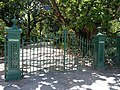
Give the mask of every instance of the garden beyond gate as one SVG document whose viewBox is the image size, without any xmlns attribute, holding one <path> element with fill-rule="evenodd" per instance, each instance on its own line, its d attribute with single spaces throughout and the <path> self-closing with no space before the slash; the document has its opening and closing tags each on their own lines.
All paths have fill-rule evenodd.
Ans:
<svg viewBox="0 0 120 90">
<path fill-rule="evenodd" d="M 120 36 L 119 35 L 115 35 L 113 36 L 106 36 L 105 43 L 105 65 L 108 66 L 112 67 L 116 67 L 120 66 L 120 62 L 119 64 L 120 60 Z"/>
</svg>

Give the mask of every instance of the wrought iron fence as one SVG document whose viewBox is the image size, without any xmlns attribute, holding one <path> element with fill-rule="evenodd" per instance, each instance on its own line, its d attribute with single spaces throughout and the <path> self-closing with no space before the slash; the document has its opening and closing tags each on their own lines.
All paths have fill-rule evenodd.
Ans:
<svg viewBox="0 0 120 90">
<path fill-rule="evenodd" d="M 30 73 L 31 74 L 43 72 L 49 72 L 60 71 L 64 71 L 77 70 L 80 66 L 85 65 L 91 66 L 93 62 L 93 44 L 91 40 L 83 37 L 78 37 L 74 34 L 70 34 L 66 32 L 61 33 L 63 34 L 52 33 L 52 34 L 50 33 L 47 35 L 43 37 L 44 36 L 30 38 L 30 41 L 28 41 L 24 38 L 23 37 L 20 51 L 21 55 L 20 62 L 21 60 L 21 68 L 24 76 L 25 73 L 26 74 Z"/>
<path fill-rule="evenodd" d="M 105 65 L 108 66 L 113 66 L 111 67 L 115 66 L 115 64 L 118 58 L 117 49 L 117 37 L 108 37 L 107 35 L 105 43 Z"/>
</svg>

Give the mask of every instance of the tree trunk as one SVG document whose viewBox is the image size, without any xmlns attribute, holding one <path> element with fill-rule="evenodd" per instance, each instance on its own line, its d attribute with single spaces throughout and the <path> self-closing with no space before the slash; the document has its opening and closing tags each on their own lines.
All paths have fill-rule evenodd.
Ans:
<svg viewBox="0 0 120 90">
<path fill-rule="evenodd" d="M 30 35 L 31 31 L 30 26 L 30 13 L 29 10 L 27 15 L 28 17 L 28 22 L 27 27 L 28 31 L 27 38 L 28 42 L 30 39 Z"/>
</svg>

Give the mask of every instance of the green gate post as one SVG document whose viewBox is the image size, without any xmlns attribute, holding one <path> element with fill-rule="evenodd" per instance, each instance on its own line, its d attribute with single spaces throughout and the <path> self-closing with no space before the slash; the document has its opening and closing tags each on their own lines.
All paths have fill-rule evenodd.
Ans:
<svg viewBox="0 0 120 90">
<path fill-rule="evenodd" d="M 120 67 L 120 34 L 119 32 L 117 39 L 117 50 L 118 58 L 116 62 L 116 65 L 114 65 Z"/>
<path fill-rule="evenodd" d="M 94 68 L 97 69 L 104 69 L 104 59 L 105 45 L 105 37 L 102 33 L 98 33 L 95 38 L 94 45 L 95 46 L 94 51 L 94 56 L 95 54 L 94 58 L 95 62 L 94 60 Z"/>
<path fill-rule="evenodd" d="M 9 50 L 5 52 L 8 53 L 8 65 L 6 65 L 6 69 L 5 73 L 6 71 L 5 75 L 6 73 L 5 77 L 6 81 L 11 80 L 17 80 L 21 78 L 20 62 L 20 35 L 22 32 L 23 31 L 16 26 L 17 21 L 18 20 L 14 19 L 11 21 L 15 24 L 10 28 L 5 31 L 8 33 L 8 38 L 7 36 L 8 40 L 7 48 L 9 48 L 6 50 Z"/>
</svg>

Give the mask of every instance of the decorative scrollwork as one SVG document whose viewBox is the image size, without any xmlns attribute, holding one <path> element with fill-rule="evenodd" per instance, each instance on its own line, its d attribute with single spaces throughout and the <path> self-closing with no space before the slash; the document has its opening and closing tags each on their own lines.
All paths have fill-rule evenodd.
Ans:
<svg viewBox="0 0 120 90">
<path fill-rule="evenodd" d="M 11 61 L 10 59 L 11 67 L 12 68 L 17 68 L 18 66 L 18 47 L 17 43 L 13 42 L 14 43 L 11 43 L 10 47 L 11 45 L 10 50 L 11 48 L 10 53 Z"/>
</svg>

